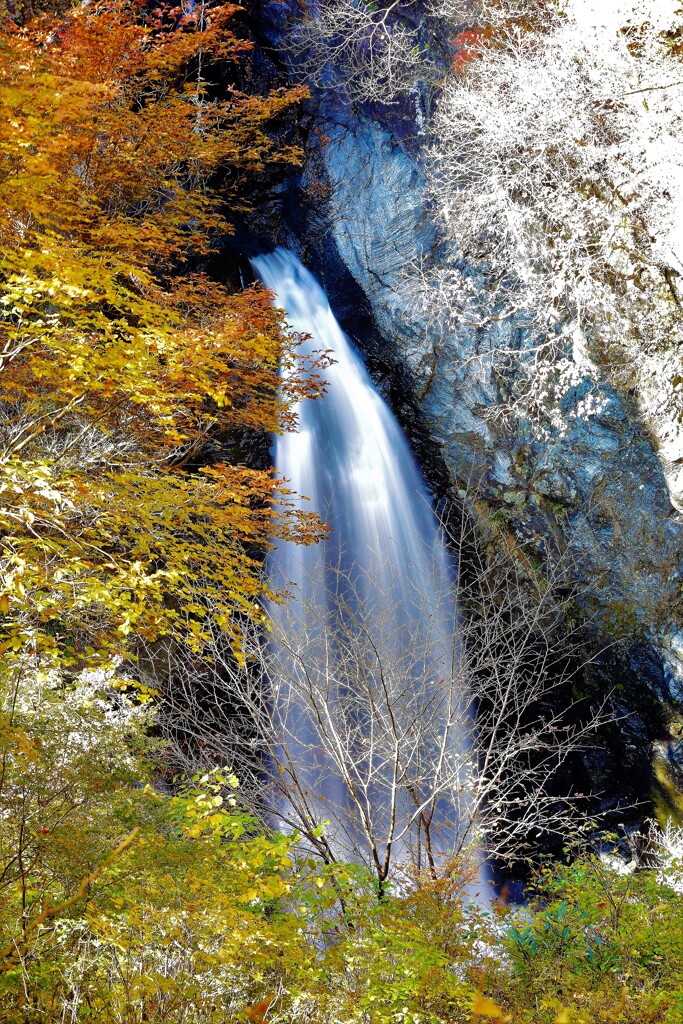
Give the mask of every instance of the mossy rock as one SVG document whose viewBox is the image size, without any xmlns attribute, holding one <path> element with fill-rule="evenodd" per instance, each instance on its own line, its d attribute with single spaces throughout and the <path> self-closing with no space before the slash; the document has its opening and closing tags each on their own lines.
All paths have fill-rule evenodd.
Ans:
<svg viewBox="0 0 683 1024">
<path fill-rule="evenodd" d="M 656 746 L 653 761 L 653 775 L 652 798 L 654 816 L 662 828 L 670 818 L 677 825 L 683 825 L 683 772 L 678 758 L 671 755 L 671 744 L 663 743 Z"/>
</svg>

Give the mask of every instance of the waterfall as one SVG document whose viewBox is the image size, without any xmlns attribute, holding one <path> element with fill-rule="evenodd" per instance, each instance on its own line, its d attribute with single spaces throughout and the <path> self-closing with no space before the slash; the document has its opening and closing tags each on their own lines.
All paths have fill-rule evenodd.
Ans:
<svg viewBox="0 0 683 1024">
<path fill-rule="evenodd" d="M 328 540 L 306 547 L 283 541 L 268 557 L 273 585 L 288 589 L 292 598 L 270 608 L 273 624 L 270 666 L 274 727 L 278 733 L 273 778 L 281 783 L 293 825 L 322 821 L 331 844 L 346 856 L 359 857 L 380 873 L 390 861 L 410 859 L 423 867 L 462 843 L 471 825 L 467 797 L 472 715 L 459 667 L 454 567 L 426 488 L 401 428 L 374 386 L 357 351 L 337 323 L 321 286 L 290 252 L 280 249 L 252 260 L 255 271 L 273 293 L 291 328 L 310 336 L 303 351 L 330 350 L 335 363 L 323 373 L 328 383 L 327 395 L 298 405 L 298 430 L 275 439 L 274 464 L 293 490 L 309 499 L 301 506 L 319 513 L 332 529 Z"/>
</svg>

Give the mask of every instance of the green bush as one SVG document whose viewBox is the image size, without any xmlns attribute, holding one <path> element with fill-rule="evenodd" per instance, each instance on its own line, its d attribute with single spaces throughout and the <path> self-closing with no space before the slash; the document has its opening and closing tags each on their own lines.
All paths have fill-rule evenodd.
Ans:
<svg viewBox="0 0 683 1024">
<path fill-rule="evenodd" d="M 524 908 L 472 906 L 466 895 L 472 872 L 464 863 L 451 864 L 438 880 L 405 872 L 379 900 L 372 878 L 358 865 L 324 866 L 301 851 L 298 838 L 269 831 L 240 810 L 237 779 L 220 767 L 175 786 L 173 796 L 160 792 L 153 781 L 163 767 L 164 750 L 149 737 L 149 693 L 121 692 L 105 674 L 87 673 L 67 683 L 57 674 L 41 674 L 25 665 L 23 673 L 0 677 L 0 1019 L 8 1024 L 103 1022 L 114 1024 L 259 1024 L 306 1021 L 312 1024 L 479 1024 L 494 1020 L 530 1024 L 679 1024 L 683 1019 L 683 905 L 679 895 L 652 872 L 619 874 L 590 852 L 544 868 L 536 877 L 533 901 Z"/>
</svg>

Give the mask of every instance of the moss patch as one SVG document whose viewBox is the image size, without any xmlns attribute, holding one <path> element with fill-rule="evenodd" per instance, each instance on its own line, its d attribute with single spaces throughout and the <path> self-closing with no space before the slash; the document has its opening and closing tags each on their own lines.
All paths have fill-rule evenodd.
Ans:
<svg viewBox="0 0 683 1024">
<path fill-rule="evenodd" d="M 653 776 L 652 799 L 654 815 L 659 825 L 663 827 L 669 818 L 677 825 L 683 825 L 683 780 L 680 772 L 662 752 L 656 752 L 653 761 Z"/>
</svg>

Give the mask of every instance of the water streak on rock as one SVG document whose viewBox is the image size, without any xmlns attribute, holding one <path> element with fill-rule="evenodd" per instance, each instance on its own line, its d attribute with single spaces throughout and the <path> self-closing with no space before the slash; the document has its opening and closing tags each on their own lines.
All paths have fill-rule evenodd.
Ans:
<svg viewBox="0 0 683 1024">
<path fill-rule="evenodd" d="M 284 542 L 269 557 L 272 580 L 294 592 L 294 600 L 270 609 L 277 624 L 286 621 L 287 636 L 319 647 L 319 672 L 327 677 L 314 683 L 326 692 L 331 724 L 347 737 L 352 777 L 343 778 L 312 710 L 295 701 L 287 712 L 288 755 L 307 776 L 310 800 L 320 800 L 338 823 L 336 841 L 359 839 L 357 826 L 343 827 L 343 807 L 350 807 L 350 787 L 364 787 L 378 830 L 404 853 L 414 849 L 419 828 L 415 811 L 415 799 L 426 800 L 431 780 L 438 792 L 439 846 L 444 851 L 453 841 L 455 790 L 462 789 L 463 721 L 468 718 L 465 695 L 458 693 L 457 612 L 453 596 L 454 568 L 424 483 L 400 426 L 374 387 L 358 353 L 339 326 L 318 283 L 290 252 L 280 249 L 252 260 L 255 270 L 274 294 L 292 329 L 310 335 L 304 350 L 331 350 L 335 362 L 324 374 L 329 383 L 327 396 L 300 404 L 298 431 L 276 438 L 274 465 L 296 491 L 311 500 L 302 506 L 319 512 L 333 529 L 328 541 L 307 548 Z M 399 822 L 391 826 L 391 786 L 382 782 L 379 761 L 392 765 L 391 731 L 370 720 L 387 716 L 390 704 L 401 736 Z M 357 626 L 362 659 L 352 653 L 349 637 Z M 376 746 L 368 748 L 368 731 L 376 728 Z M 359 679 L 364 660 L 373 679 Z M 340 618 L 345 639 L 329 644 L 329 637 L 339 636 Z M 332 663 L 343 647 L 345 664 Z M 411 752 L 410 735 L 417 737 Z"/>
</svg>

